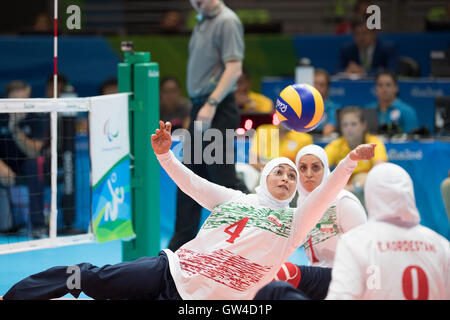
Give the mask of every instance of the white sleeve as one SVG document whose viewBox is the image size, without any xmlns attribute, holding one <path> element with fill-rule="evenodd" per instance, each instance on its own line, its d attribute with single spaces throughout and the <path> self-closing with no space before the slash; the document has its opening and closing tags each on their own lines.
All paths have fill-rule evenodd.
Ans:
<svg viewBox="0 0 450 320">
<path fill-rule="evenodd" d="M 365 277 L 362 273 L 362 268 L 358 263 L 358 259 L 355 255 L 355 253 L 352 249 L 352 242 L 344 235 L 338 242 L 336 249 L 334 264 L 332 270 L 332 278 L 329 287 L 326 299 L 329 300 L 349 300 L 360 299 L 364 291 L 365 282 L 364 281 Z"/>
<path fill-rule="evenodd" d="M 347 183 L 353 171 L 357 165 L 357 161 L 350 160 L 349 154 L 347 157 L 343 159 L 328 177 L 325 183 L 322 184 L 311 192 L 306 198 L 304 202 L 296 210 L 294 214 L 294 222 L 293 226 L 294 230 L 294 246 L 299 246 L 305 239 L 307 235 L 320 219 L 325 211 L 331 203 L 337 196 Z"/>
<path fill-rule="evenodd" d="M 442 240 L 444 244 L 445 256 L 445 260 L 446 260 L 444 268 L 445 274 L 444 284 L 446 287 L 446 299 L 449 300 L 450 298 L 450 245 L 449 240 L 448 242 L 446 238 L 441 237 Z"/>
<path fill-rule="evenodd" d="M 366 212 L 364 208 L 360 202 L 353 199 L 349 197 L 344 196 L 339 202 L 337 209 L 338 224 L 344 233 L 359 225 L 363 224 L 367 222 L 367 217 Z"/>
<path fill-rule="evenodd" d="M 228 202 L 244 195 L 246 195 L 240 191 L 231 189 L 211 182 L 195 174 L 185 166 L 176 158 L 171 150 L 164 154 L 156 154 L 158 161 L 171 178 L 181 190 L 205 208 L 210 211 L 217 206 Z"/>
</svg>

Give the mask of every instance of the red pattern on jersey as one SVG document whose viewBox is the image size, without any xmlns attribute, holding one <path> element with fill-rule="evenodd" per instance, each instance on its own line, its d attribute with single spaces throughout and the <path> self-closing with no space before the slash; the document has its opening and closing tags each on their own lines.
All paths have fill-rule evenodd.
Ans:
<svg viewBox="0 0 450 320">
<path fill-rule="evenodd" d="M 176 252 L 179 258 L 181 269 L 190 276 L 199 274 L 236 290 L 241 291 L 245 291 L 252 285 L 258 282 L 271 268 L 271 266 L 262 266 L 252 262 L 242 256 L 236 255 L 229 251 L 221 249 L 210 253 L 197 253 L 190 250 L 180 249 Z"/>
</svg>

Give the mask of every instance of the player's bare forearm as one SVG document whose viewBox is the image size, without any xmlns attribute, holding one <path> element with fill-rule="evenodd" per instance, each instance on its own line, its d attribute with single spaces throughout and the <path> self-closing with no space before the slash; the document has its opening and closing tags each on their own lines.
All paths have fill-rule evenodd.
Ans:
<svg viewBox="0 0 450 320">
<path fill-rule="evenodd" d="M 226 63 L 225 69 L 216 87 L 209 97 L 211 97 L 219 101 L 220 101 L 226 96 L 242 74 L 242 60 L 231 60 Z"/>
</svg>

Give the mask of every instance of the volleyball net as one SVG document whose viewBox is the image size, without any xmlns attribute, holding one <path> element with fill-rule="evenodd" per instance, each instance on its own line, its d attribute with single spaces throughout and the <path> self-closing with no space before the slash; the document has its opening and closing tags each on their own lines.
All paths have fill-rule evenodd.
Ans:
<svg viewBox="0 0 450 320">
<path fill-rule="evenodd" d="M 95 241 L 102 242 L 121 238 L 125 239 L 135 237 L 131 219 L 130 154 L 129 121 L 129 94 L 121 93 L 96 97 L 80 98 L 36 99 L 0 99 L 0 254 L 47 248 Z"/>
</svg>

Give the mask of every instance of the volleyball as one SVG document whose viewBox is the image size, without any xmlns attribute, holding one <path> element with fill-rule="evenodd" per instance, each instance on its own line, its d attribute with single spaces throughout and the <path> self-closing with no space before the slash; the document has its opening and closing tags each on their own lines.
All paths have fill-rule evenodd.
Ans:
<svg viewBox="0 0 450 320">
<path fill-rule="evenodd" d="M 274 278 L 275 281 L 285 281 L 291 284 L 297 289 L 299 282 L 300 284 L 301 276 L 300 268 L 296 265 L 290 262 L 285 262 L 281 267 L 277 274 Z"/>
<path fill-rule="evenodd" d="M 279 119 L 280 123 L 284 125 L 287 129 L 299 132 L 309 132 L 315 129 L 320 123 L 324 114 L 324 104 L 322 96 L 316 88 L 308 84 L 295 84 L 288 86 L 282 90 L 276 102 L 276 113 Z"/>
</svg>

